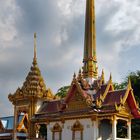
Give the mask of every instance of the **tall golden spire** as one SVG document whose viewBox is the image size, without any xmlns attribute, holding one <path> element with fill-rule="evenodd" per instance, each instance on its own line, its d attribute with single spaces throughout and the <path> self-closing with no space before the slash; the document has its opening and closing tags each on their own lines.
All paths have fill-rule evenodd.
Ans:
<svg viewBox="0 0 140 140">
<path fill-rule="evenodd" d="M 86 11 L 85 28 L 85 34 L 84 51 L 84 55 L 83 64 L 84 62 L 83 70 L 83 74 L 84 78 L 90 78 L 97 79 L 98 72 L 97 71 L 97 67 L 96 50 L 96 37 L 95 20 L 95 11 L 94 0 L 87 0 L 86 3 Z"/>
<path fill-rule="evenodd" d="M 36 53 L 37 55 L 36 48 L 36 33 L 34 33 L 34 52 L 33 65 L 36 65 L 37 63 L 37 56 Z"/>
</svg>

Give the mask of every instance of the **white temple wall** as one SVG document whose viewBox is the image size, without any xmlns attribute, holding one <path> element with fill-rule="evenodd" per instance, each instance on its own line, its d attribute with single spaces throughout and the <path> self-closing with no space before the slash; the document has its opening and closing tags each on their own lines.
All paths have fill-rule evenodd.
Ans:
<svg viewBox="0 0 140 140">
<path fill-rule="evenodd" d="M 51 130 L 55 124 L 56 123 L 60 123 L 58 124 L 62 125 L 62 123 L 57 121 L 58 122 L 52 122 L 47 125 L 47 138 L 48 140 L 52 140 L 52 131 Z"/>
<path fill-rule="evenodd" d="M 73 125 L 77 120 L 76 119 L 74 120 L 66 120 L 64 124 L 61 122 L 52 122 L 47 126 L 48 128 L 48 139 L 51 140 L 52 140 L 52 133 L 51 128 L 53 128 L 53 127 L 56 123 L 60 123 L 59 124 L 62 128 L 62 140 L 72 140 L 72 131 L 71 129 Z M 97 127 L 96 122 L 92 121 L 90 120 L 92 119 L 78 119 L 78 121 L 82 124 L 84 129 L 83 132 L 83 140 L 96 140 L 97 138 Z"/>
</svg>

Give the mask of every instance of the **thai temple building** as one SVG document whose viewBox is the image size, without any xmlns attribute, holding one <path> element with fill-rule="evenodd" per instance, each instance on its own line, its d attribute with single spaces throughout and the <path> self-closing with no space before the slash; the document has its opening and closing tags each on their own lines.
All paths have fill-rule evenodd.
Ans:
<svg viewBox="0 0 140 140">
<path fill-rule="evenodd" d="M 14 124 L 13 126 L 14 122 L 14 116 L 7 116 L 9 117 L 4 117 L 0 118 L 0 140 L 13 140 L 13 132 Z M 25 120 L 26 122 L 26 119 L 27 115 L 20 115 L 18 120 L 17 133 L 17 139 L 24 140 L 27 138 L 27 133 L 26 135 L 27 130 L 25 126 L 23 124 Z"/>
<path fill-rule="evenodd" d="M 131 82 L 132 81 L 128 80 L 128 84 L 126 88 L 121 90 L 115 90 L 114 87 L 111 74 L 106 82 L 103 70 L 99 76 L 98 72 L 96 49 L 96 39 L 95 16 L 95 11 L 94 0 L 86 0 L 85 29 L 85 35 L 84 46 L 80 49 L 84 48 L 83 66 L 81 70 L 80 69 L 78 74 L 74 74 L 71 81 L 70 87 L 67 93 L 66 97 L 60 99 L 55 96 L 50 89 L 46 87 L 37 62 L 36 41 L 36 34 L 34 34 L 34 53 L 33 62 L 30 70 L 24 82 L 22 87 L 17 89 L 14 94 L 9 94 L 8 98 L 13 105 L 14 109 L 13 124 L 12 131 L 8 132 L 11 136 L 9 139 L 17 140 L 24 139 L 34 140 L 38 139 L 47 140 L 131 140 L 131 120 L 135 118 L 140 118 L 140 111 L 134 96 L 133 90 L 131 86 Z M 6 131 L 2 121 L 0 121 L 0 138 Z"/>
</svg>

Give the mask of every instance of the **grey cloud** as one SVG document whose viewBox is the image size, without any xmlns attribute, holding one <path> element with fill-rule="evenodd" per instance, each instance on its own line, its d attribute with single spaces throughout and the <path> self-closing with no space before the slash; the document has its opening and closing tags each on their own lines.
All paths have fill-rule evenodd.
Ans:
<svg viewBox="0 0 140 140">
<path fill-rule="evenodd" d="M 10 54 L 11 57 L 7 60 L 0 60 L 0 78 L 0 86 L 1 92 L 5 97 L 5 102 L 8 102 L 10 108 L 10 103 L 6 99 L 9 92 L 14 92 L 18 86 L 21 86 L 28 72 L 29 72 L 32 61 L 33 55 L 33 33 L 37 31 L 37 50 L 38 64 L 39 66 L 47 86 L 48 87 L 52 88 L 55 93 L 60 86 L 61 86 L 70 84 L 74 71 L 77 72 L 82 65 L 83 49 L 84 45 L 84 8 L 82 13 L 73 13 L 69 16 L 70 15 L 64 15 L 60 12 L 64 9 L 60 9 L 57 4 L 58 0 L 16 0 L 16 12 L 19 13 L 18 16 L 13 15 L 16 22 L 14 25 L 17 33 L 14 39 L 10 43 L 11 49 L 7 48 L 0 51 L 1 54 L 5 55 Z M 139 64 L 136 64 L 138 57 L 137 51 L 136 52 L 129 49 L 123 52 L 125 46 L 127 46 L 129 42 L 125 45 L 126 36 L 130 35 L 134 36 L 137 29 L 133 29 L 129 30 L 121 31 L 117 34 L 110 30 L 107 30 L 107 27 L 111 25 L 111 20 L 121 8 L 121 0 L 118 4 L 115 0 L 110 3 L 106 3 L 106 1 L 100 0 L 101 1 L 96 1 L 96 5 L 102 5 L 100 10 L 98 9 L 96 21 L 97 40 L 97 47 L 99 62 L 99 71 L 101 68 L 105 68 L 106 73 L 112 72 L 113 76 L 118 79 L 130 68 L 129 62 L 134 62 L 133 63 L 133 69 L 139 68 Z M 135 57 L 129 56 L 132 60 L 127 60 L 130 50 L 134 54 L 136 54 Z M 117 44 L 119 48 L 121 45 L 121 50 L 117 51 Z M 124 73 L 119 67 L 123 65 L 122 69 L 123 69 Z M 124 61 L 129 63 L 124 65 L 123 66 Z M 0 100 L 1 104 L 4 105 L 5 103 Z M 5 89 L 4 85 L 8 85 Z M 55 39 L 58 37 L 57 42 Z M 135 49 L 138 50 L 136 45 Z M 4 112 L 1 109 L 0 112 Z M 9 111 L 8 109 L 7 113 L 8 115 Z"/>
<path fill-rule="evenodd" d="M 139 61 L 140 57 L 139 59 L 140 46 L 140 43 L 132 47 L 127 50 L 121 52 L 120 55 L 120 56 L 123 61 L 122 60 L 120 64 L 121 68 L 122 69 L 119 69 L 119 73 L 121 74 L 123 73 L 125 75 L 129 73 L 130 72 L 135 71 L 140 69 Z M 120 70 L 123 69 L 125 71 Z"/>
<path fill-rule="evenodd" d="M 50 32 L 54 25 L 54 29 L 56 26 L 56 22 L 60 23 L 59 22 L 59 9 L 57 7 L 56 2 L 58 1 L 43 0 L 37 1 L 30 0 L 26 0 L 22 1 L 16 0 L 17 4 L 20 8 L 22 15 L 21 13 L 21 17 L 18 18 L 17 25 L 19 31 L 27 34 L 33 33 L 35 31 L 39 31 L 41 32 L 45 30 L 46 31 L 45 27 L 46 28 L 47 27 L 48 32 Z"/>
</svg>

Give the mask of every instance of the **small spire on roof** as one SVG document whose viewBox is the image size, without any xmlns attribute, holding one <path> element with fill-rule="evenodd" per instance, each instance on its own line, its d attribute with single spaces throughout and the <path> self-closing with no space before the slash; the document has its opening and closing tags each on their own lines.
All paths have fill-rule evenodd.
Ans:
<svg viewBox="0 0 140 140">
<path fill-rule="evenodd" d="M 81 80 L 83 78 L 82 73 L 81 67 L 79 70 L 78 76 L 78 80 Z"/>
<path fill-rule="evenodd" d="M 104 69 L 102 69 L 102 71 L 100 83 L 101 85 L 105 83 L 104 73 Z"/>
<path fill-rule="evenodd" d="M 36 45 L 37 47 L 36 43 L 36 39 L 37 37 L 35 32 L 34 34 L 34 53 L 33 64 L 36 65 L 37 63 L 37 54 Z"/>
<path fill-rule="evenodd" d="M 104 69 L 102 69 L 102 77 L 104 80 Z"/>
<path fill-rule="evenodd" d="M 76 81 L 76 73 L 74 71 L 72 83 L 75 81 Z"/>
<path fill-rule="evenodd" d="M 102 75 L 104 75 L 104 69 L 102 69 Z"/>
<path fill-rule="evenodd" d="M 128 87 L 131 88 L 132 88 L 131 82 L 131 78 L 129 76 L 128 79 Z"/>
<path fill-rule="evenodd" d="M 74 71 L 73 79 L 76 79 L 76 73 Z"/>
<path fill-rule="evenodd" d="M 81 74 L 81 67 L 79 70 L 79 74 Z"/>
<path fill-rule="evenodd" d="M 110 73 L 110 76 L 109 81 L 112 82 L 112 73 Z"/>
</svg>

